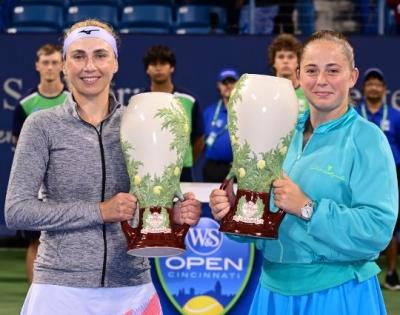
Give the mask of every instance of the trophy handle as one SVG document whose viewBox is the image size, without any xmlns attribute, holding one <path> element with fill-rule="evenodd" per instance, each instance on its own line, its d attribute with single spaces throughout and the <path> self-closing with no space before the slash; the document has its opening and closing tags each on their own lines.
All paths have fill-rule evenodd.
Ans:
<svg viewBox="0 0 400 315">
<path fill-rule="evenodd" d="M 227 193 L 228 199 L 231 207 L 233 207 L 235 203 L 235 195 L 233 189 L 233 185 L 235 178 L 235 176 L 229 178 L 228 177 L 224 179 L 225 180 L 221 183 L 220 188 L 221 190 L 225 190 Z"/>
<path fill-rule="evenodd" d="M 128 222 L 129 221 L 121 221 L 121 226 L 124 234 L 128 242 L 133 241 L 136 237 L 136 229 L 131 226 Z"/>
<path fill-rule="evenodd" d="M 276 212 L 269 212 L 269 214 L 271 217 L 276 218 L 275 221 L 281 222 L 286 213 L 285 211 L 279 208 L 278 207 L 278 211 Z"/>
<path fill-rule="evenodd" d="M 266 204 L 264 208 L 264 213 L 266 209 L 268 211 L 268 215 L 272 220 L 278 224 L 278 226 L 279 226 L 283 219 L 286 213 L 283 209 L 279 208 L 278 207 L 278 211 L 274 212 L 270 211 L 269 203 L 268 205 Z M 271 184 L 268 195 L 271 197 L 273 188 L 272 189 L 272 184 Z M 269 197 L 267 201 L 268 203 L 270 202 Z"/>
<path fill-rule="evenodd" d="M 178 224 L 175 225 L 175 233 L 177 237 L 183 241 L 190 227 L 190 225 L 186 223 L 184 223 L 180 225 Z M 185 199 L 181 191 L 180 190 L 175 193 L 175 198 L 176 196 L 179 200 L 179 201 L 183 202 Z"/>
<path fill-rule="evenodd" d="M 232 176 L 230 179 L 228 175 L 221 184 L 220 187 L 221 190 L 223 190 L 227 192 L 228 199 L 230 206 L 230 210 L 234 207 L 235 203 L 235 196 L 233 190 L 233 184 L 235 177 L 236 176 Z M 225 217 L 220 220 L 222 225 L 225 222 L 227 215 Z"/>
</svg>

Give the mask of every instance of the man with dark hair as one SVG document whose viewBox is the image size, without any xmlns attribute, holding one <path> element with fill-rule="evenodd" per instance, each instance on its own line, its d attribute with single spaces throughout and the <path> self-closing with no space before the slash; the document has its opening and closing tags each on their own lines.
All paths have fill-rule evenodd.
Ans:
<svg viewBox="0 0 400 315">
<path fill-rule="evenodd" d="M 398 183 L 400 179 L 400 112 L 391 106 L 385 103 L 386 89 L 386 85 L 382 71 L 376 68 L 370 68 L 365 72 L 362 90 L 364 99 L 356 108 L 359 113 L 366 119 L 376 124 L 385 134 L 388 139 L 396 163 Z M 390 290 L 400 290 L 400 283 L 398 275 L 396 271 L 397 263 L 398 244 L 397 235 L 399 231 L 399 217 L 398 217 L 391 241 L 385 251 L 388 265 L 388 271 L 383 286 Z"/>
<path fill-rule="evenodd" d="M 145 70 L 150 80 L 150 86 L 144 92 L 162 92 L 171 93 L 178 97 L 186 112 L 191 123 L 191 150 L 186 155 L 184 159 L 184 166 L 182 171 L 181 180 L 184 181 L 193 181 L 192 170 L 193 164 L 202 151 L 204 144 L 203 135 L 202 116 L 199 104 L 195 97 L 190 92 L 183 88 L 176 86 L 172 80 L 172 76 L 175 70 L 176 61 L 175 55 L 171 49 L 163 45 L 156 45 L 149 48 L 143 59 Z"/>
<path fill-rule="evenodd" d="M 268 48 L 268 60 L 273 72 L 275 76 L 285 78 L 291 80 L 299 102 L 299 112 L 300 114 L 306 110 L 309 106 L 299 82 L 297 72 L 301 55 L 302 45 L 298 39 L 292 35 L 288 34 L 281 34 L 274 38 L 274 39 Z"/>
<path fill-rule="evenodd" d="M 62 65 L 62 60 L 61 47 L 53 44 L 46 44 L 37 49 L 36 56 L 35 68 L 39 75 L 39 84 L 33 89 L 29 90 L 27 94 L 20 99 L 19 104 L 15 111 L 13 126 L 13 135 L 15 144 L 19 136 L 23 124 L 28 115 L 36 111 L 53 107 L 62 104 L 66 98 L 67 94 L 64 84 L 61 79 Z M 23 232 L 30 242 L 27 250 L 26 259 L 27 282 L 31 283 L 33 275 L 33 263 L 36 257 L 39 243 L 40 232 L 28 231 Z"/>
</svg>

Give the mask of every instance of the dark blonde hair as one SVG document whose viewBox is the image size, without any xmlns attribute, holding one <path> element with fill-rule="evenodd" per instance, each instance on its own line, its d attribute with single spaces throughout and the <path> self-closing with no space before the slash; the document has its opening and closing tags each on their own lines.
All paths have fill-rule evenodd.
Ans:
<svg viewBox="0 0 400 315">
<path fill-rule="evenodd" d="M 350 65 L 350 68 L 354 69 L 355 67 L 354 49 L 353 48 L 346 37 L 342 33 L 330 30 L 321 30 L 313 34 L 304 42 L 301 55 L 302 57 L 309 44 L 315 41 L 321 40 L 326 41 L 330 41 L 339 44 L 342 48 L 344 54 L 348 60 Z M 301 64 L 302 59 L 301 57 L 300 62 Z"/>
</svg>

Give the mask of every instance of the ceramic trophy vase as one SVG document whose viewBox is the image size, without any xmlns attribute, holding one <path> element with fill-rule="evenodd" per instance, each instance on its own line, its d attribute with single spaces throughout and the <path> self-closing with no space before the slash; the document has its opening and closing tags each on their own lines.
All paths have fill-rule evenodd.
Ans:
<svg viewBox="0 0 400 315">
<path fill-rule="evenodd" d="M 243 74 L 237 83 L 228 104 L 228 126 L 233 152 L 233 161 L 231 170 L 221 187 L 225 189 L 228 183 L 236 176 L 238 189 L 235 200 L 231 200 L 231 207 L 228 213 L 221 222 L 220 231 L 234 234 L 266 238 L 277 238 L 279 225 L 283 219 L 285 212 L 280 209 L 270 209 L 270 194 L 272 182 L 281 175 L 282 167 L 298 116 L 298 103 L 295 91 L 290 80 L 271 76 L 250 74 Z"/>
<path fill-rule="evenodd" d="M 187 224 L 179 225 L 173 224 L 173 200 L 176 196 L 181 199 L 180 184 L 180 178 L 184 156 L 189 147 L 189 122 L 184 110 L 178 99 L 171 94 L 159 92 L 150 92 L 136 95 L 132 97 L 122 117 L 120 134 L 122 148 L 130 180 L 131 187 L 130 192 L 138 198 L 138 207 L 139 215 L 133 223 L 127 221 L 121 222 L 122 228 L 128 243 L 128 254 L 145 257 L 154 257 L 171 256 L 181 254 L 185 250 L 184 239 L 189 228 Z"/>
</svg>

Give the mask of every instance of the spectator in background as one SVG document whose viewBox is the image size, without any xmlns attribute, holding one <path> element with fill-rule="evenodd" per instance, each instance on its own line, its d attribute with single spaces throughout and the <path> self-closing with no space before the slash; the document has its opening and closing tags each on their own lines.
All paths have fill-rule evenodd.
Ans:
<svg viewBox="0 0 400 315">
<path fill-rule="evenodd" d="M 64 102 L 67 96 L 67 92 L 64 84 L 61 78 L 62 66 L 61 46 L 48 43 L 42 46 L 36 51 L 36 57 L 35 68 L 39 75 L 39 83 L 35 88 L 30 90 L 27 94 L 21 98 L 19 105 L 15 110 L 13 126 L 13 134 L 15 143 L 19 136 L 23 124 L 26 118 L 32 113 L 36 111 L 45 109 L 60 105 Z M 33 276 L 33 264 L 37 254 L 39 243 L 40 231 L 25 231 L 24 233 L 29 242 L 26 257 L 26 270 L 28 283 L 31 283 Z M 39 194 L 39 200 L 43 197 Z"/>
<path fill-rule="evenodd" d="M 222 182 L 230 171 L 231 163 L 233 158 L 227 122 L 227 105 L 232 91 L 239 77 L 238 72 L 233 69 L 222 69 L 218 76 L 217 86 L 220 97 L 218 101 L 205 108 L 203 116 L 205 139 L 205 161 L 203 169 L 203 180 L 206 182 Z"/>
<path fill-rule="evenodd" d="M 349 103 L 349 90 L 354 87 L 358 77 L 358 70 L 355 65 L 353 48 L 342 34 L 332 31 L 319 31 L 310 36 L 305 43 L 300 61 L 299 78 L 311 107 L 299 119 L 283 165 L 282 177 L 273 181 L 272 203 L 287 213 L 279 227 L 278 239 L 249 238 L 234 236 L 238 241 L 253 242 L 263 255 L 261 275 L 249 314 L 290 315 L 330 314 L 351 315 L 357 314 L 386 315 L 385 306 L 377 277 L 380 270 L 375 261 L 391 239 L 397 215 L 398 195 L 395 163 L 386 137 L 376 126 L 362 118 Z M 227 190 L 215 189 L 210 196 L 210 205 L 214 218 L 220 220 L 229 212 L 233 191 L 232 184 Z"/>
<path fill-rule="evenodd" d="M 383 73 L 378 68 L 371 68 L 366 71 L 362 88 L 364 99 L 356 108 L 359 113 L 366 119 L 377 125 L 385 134 L 389 142 L 394 158 L 396 164 L 398 183 L 400 179 L 400 112 L 394 108 L 385 103 L 386 87 Z M 398 216 L 392 239 L 386 249 L 386 254 L 388 266 L 388 270 L 383 284 L 386 289 L 393 290 L 400 290 L 400 284 L 398 275 L 396 271 L 397 265 L 398 245 L 397 234 L 399 231 L 399 218 Z"/>
<path fill-rule="evenodd" d="M 396 33 L 400 35 L 400 0 L 387 0 L 387 3 L 389 7 L 393 10 L 396 23 Z"/>
<path fill-rule="evenodd" d="M 150 80 L 150 86 L 142 92 L 162 92 L 171 93 L 178 97 L 184 107 L 185 110 L 191 123 L 191 146 L 190 151 L 185 155 L 184 164 L 181 177 L 181 181 L 189 182 L 193 181 L 192 166 L 202 151 L 204 146 L 202 115 L 199 103 L 192 93 L 181 87 L 179 87 L 172 81 L 172 76 L 175 71 L 176 61 L 175 55 L 169 47 L 162 45 L 156 45 L 149 48 L 143 59 L 145 70 Z"/>
<path fill-rule="evenodd" d="M 301 88 L 297 72 L 301 55 L 302 45 L 300 41 L 297 38 L 290 34 L 280 34 L 274 38 L 268 49 L 268 60 L 273 72 L 275 76 L 285 78 L 291 80 L 299 102 L 299 114 L 303 113 L 309 106 L 308 102 L 304 95 L 303 89 Z"/>
</svg>

